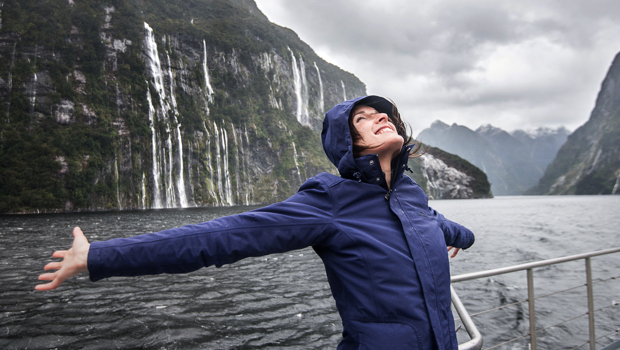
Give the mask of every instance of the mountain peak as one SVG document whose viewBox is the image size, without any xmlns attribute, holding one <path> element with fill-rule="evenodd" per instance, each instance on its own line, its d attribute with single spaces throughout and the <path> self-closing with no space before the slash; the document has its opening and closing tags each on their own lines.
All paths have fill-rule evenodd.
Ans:
<svg viewBox="0 0 620 350">
<path fill-rule="evenodd" d="M 476 128 L 476 133 L 487 136 L 493 135 L 501 133 L 505 133 L 505 131 L 504 130 L 497 127 L 495 127 L 490 124 L 484 124 L 486 125 L 481 125 L 477 130 Z"/>
<path fill-rule="evenodd" d="M 445 130 L 449 128 L 450 126 L 447 124 L 439 120 L 435 120 L 431 125 L 430 128 L 436 130 Z"/>
</svg>

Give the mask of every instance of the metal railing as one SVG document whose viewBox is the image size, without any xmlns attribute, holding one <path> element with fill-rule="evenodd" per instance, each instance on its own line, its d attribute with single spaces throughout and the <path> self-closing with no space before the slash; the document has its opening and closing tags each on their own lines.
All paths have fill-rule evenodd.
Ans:
<svg viewBox="0 0 620 350">
<path fill-rule="evenodd" d="M 588 311 L 589 341 L 572 349 L 576 349 L 588 343 L 590 350 L 595 350 L 596 342 L 594 313 L 603 309 L 594 310 L 592 273 L 590 260 L 592 257 L 620 252 L 619 247 L 604 250 L 545 260 L 489 270 L 452 276 L 451 281 L 453 283 L 477 279 L 526 270 L 527 274 L 527 281 L 528 297 L 524 302 L 528 302 L 529 316 L 529 333 L 523 336 L 517 337 L 500 344 L 495 345 L 486 349 L 490 349 L 530 336 L 530 350 L 537 350 L 537 332 L 539 332 L 572 320 L 585 314 L 580 315 L 569 320 L 541 329 L 536 329 L 536 320 L 533 269 L 535 268 L 583 259 L 585 260 L 586 283 Z M 456 292 L 452 288 L 452 303 L 471 339 L 465 343 L 459 344 L 459 350 L 478 350 L 482 348 L 482 336 L 473 322 L 471 317 L 461 302 Z M 498 309 L 497 308 L 477 313 L 476 315 Z M 502 306 L 501 308 L 520 303 L 518 302 Z M 604 337 L 620 330 L 620 329 L 601 336 Z M 612 306 L 620 305 L 620 303 L 613 302 Z M 612 279 L 620 278 L 619 276 L 609 278 Z M 575 288 L 584 286 L 580 285 Z"/>
</svg>

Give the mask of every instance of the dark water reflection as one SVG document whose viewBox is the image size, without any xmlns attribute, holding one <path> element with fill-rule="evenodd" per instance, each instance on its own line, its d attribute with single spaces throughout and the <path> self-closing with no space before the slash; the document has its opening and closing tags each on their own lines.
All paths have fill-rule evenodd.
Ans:
<svg viewBox="0 0 620 350">
<path fill-rule="evenodd" d="M 92 241 L 135 235 L 199 222 L 252 209 L 247 207 L 236 207 L 96 213 L 7 216 L 0 217 L 0 296 L 0 348 L 5 349 L 111 349 L 334 349 L 341 336 L 341 323 L 328 287 L 321 260 L 309 249 L 249 259 L 217 269 L 211 267 L 188 274 L 117 278 L 91 283 L 85 275 L 67 282 L 59 291 L 35 292 L 36 279 L 53 251 L 71 246 L 71 228 L 79 225 Z M 461 253 L 452 263 L 453 274 L 475 271 L 531 261 L 620 246 L 619 220 L 620 197 L 501 197 L 493 200 L 455 201 L 436 201 L 431 204 L 449 217 L 472 228 L 477 234 L 477 244 L 469 251 Z M 456 288 L 470 313 L 525 299 L 526 294 L 525 273 L 456 284 Z M 476 317 L 487 346 L 527 332 L 527 305 L 519 305 Z M 537 302 L 539 325 L 543 327 L 586 311 L 585 287 Z M 537 295 L 584 283 L 583 261 L 535 270 Z M 539 334 L 544 349 L 569 349 L 587 341 L 587 322 L 583 319 Z M 620 274 L 620 259 L 617 255 L 592 259 L 596 279 Z M 620 302 L 620 285 L 617 281 L 598 284 L 595 289 L 597 308 L 606 305 L 613 299 Z M 620 327 L 620 316 L 617 307 L 597 313 L 597 334 L 601 335 Z M 527 342 L 515 342 L 500 348 L 507 349 L 527 349 Z M 612 341 L 613 336 L 600 339 L 599 347 Z"/>
</svg>

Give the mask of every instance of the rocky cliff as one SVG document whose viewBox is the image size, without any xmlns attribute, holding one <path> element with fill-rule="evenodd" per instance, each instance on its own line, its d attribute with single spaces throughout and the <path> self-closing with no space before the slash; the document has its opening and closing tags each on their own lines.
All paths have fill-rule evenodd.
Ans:
<svg viewBox="0 0 620 350">
<path fill-rule="evenodd" d="M 421 157 L 409 160 L 409 165 L 414 179 L 427 194 L 430 199 L 462 199 L 485 198 L 492 198 L 491 185 L 488 180 L 486 174 L 477 167 L 466 160 L 454 154 L 449 153 L 435 147 L 423 146 L 424 153 Z"/>
<path fill-rule="evenodd" d="M 343 100 L 365 94 L 365 85 L 354 76 L 324 61 L 292 31 L 270 23 L 251 0 L 112 0 L 108 1 L 82 0 L 0 0 L 0 212 L 58 212 L 62 211 L 245 205 L 274 202 L 292 195 L 305 179 L 321 171 L 337 172 L 323 153 L 319 135 L 324 112 Z M 452 193 L 453 184 L 435 179 L 443 173 L 427 165 L 425 173 L 419 171 L 417 181 L 429 180 L 441 193 Z M 457 196 L 469 196 L 462 188 Z"/>
<path fill-rule="evenodd" d="M 615 58 L 603 82 L 593 110 L 588 121 L 569 136 L 567 142 L 563 145 L 537 185 L 527 193 L 534 194 L 620 194 L 620 53 Z"/>
<path fill-rule="evenodd" d="M 138 1 L 7 0 L 0 2 L 0 99 L 3 107 L 0 122 L 0 211 L 44 211 L 182 207 L 200 205 L 236 205 L 271 202 L 285 198 L 295 191 L 306 177 L 333 168 L 323 154 L 318 133 L 325 110 L 347 98 L 365 94 L 365 86 L 356 77 L 322 60 L 290 30 L 270 23 L 251 0 Z"/>
</svg>

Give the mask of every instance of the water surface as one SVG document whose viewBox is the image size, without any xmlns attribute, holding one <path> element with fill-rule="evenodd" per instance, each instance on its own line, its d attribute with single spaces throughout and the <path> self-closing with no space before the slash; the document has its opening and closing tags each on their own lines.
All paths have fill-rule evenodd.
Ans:
<svg viewBox="0 0 620 350">
<path fill-rule="evenodd" d="M 0 315 L 0 349 L 82 348 L 86 349 L 133 348 L 160 349 L 334 349 L 340 339 L 342 328 L 326 279 L 322 263 L 310 248 L 258 258 L 251 258 L 220 268 L 209 267 L 189 274 L 115 278 L 92 283 L 83 275 L 67 282 L 58 291 L 36 292 L 37 277 L 54 250 L 68 248 L 72 242 L 72 227 L 79 225 L 91 241 L 136 235 L 200 222 L 248 210 L 255 207 L 232 207 L 90 213 L 0 216 Z M 476 234 L 476 244 L 451 261 L 452 275 L 620 246 L 620 196 L 562 196 L 558 197 L 498 197 L 494 199 L 431 201 L 431 205 L 451 219 L 471 228 Z M 455 288 L 471 313 L 526 299 L 527 292 L 524 272 L 455 284 Z M 474 317 L 482 332 L 486 347 L 528 332 L 527 305 L 518 305 Z M 537 301 L 539 327 L 545 327 L 586 311 L 585 287 L 571 291 Z M 580 261 L 535 270 L 536 294 L 541 295 L 585 283 L 584 264 Z M 570 349 L 587 341 L 587 317 L 539 333 L 540 348 Z M 617 254 L 592 259 L 595 280 L 620 275 L 620 260 Z M 608 306 L 613 300 L 620 301 L 620 280 L 599 283 L 595 287 L 596 308 Z M 597 312 L 597 337 L 620 328 L 619 306 Z M 527 341 L 517 341 L 499 349 L 527 349 Z M 599 339 L 598 348 L 619 338 L 617 334 Z M 466 339 L 466 333 L 460 330 L 459 339 Z"/>
</svg>

